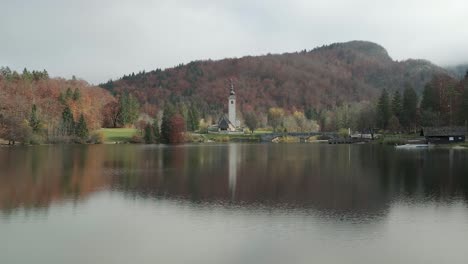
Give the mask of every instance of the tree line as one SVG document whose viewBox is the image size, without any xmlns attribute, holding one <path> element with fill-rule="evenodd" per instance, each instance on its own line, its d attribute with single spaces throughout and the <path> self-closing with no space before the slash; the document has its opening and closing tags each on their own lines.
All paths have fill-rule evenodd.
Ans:
<svg viewBox="0 0 468 264">
<path fill-rule="evenodd" d="M 401 96 L 399 90 L 395 91 L 391 99 L 386 90 L 383 90 L 378 102 L 377 109 L 377 122 L 378 128 L 395 132 L 400 131 L 410 131 L 421 126 L 435 127 L 446 126 L 466 126 L 468 121 L 468 71 L 464 79 L 458 81 L 447 75 L 436 75 L 424 87 L 420 101 L 414 89 L 410 87 L 405 88 L 403 96 Z"/>
<path fill-rule="evenodd" d="M 208 112 L 205 105 L 196 95 L 190 100 L 169 100 L 159 103 L 156 108 L 139 100 L 139 94 L 128 90 L 116 90 L 113 94 L 103 89 L 89 85 L 84 81 L 73 78 L 69 80 L 49 77 L 46 71 L 29 71 L 25 69 L 21 74 L 2 66 L 0 70 L 0 138 L 6 139 L 12 144 L 18 142 L 26 143 L 59 142 L 94 142 L 102 140 L 92 132 L 103 127 L 137 127 L 141 132 L 133 140 L 148 143 L 179 143 L 185 141 L 185 131 L 205 133 L 216 124 L 225 111 L 227 92 Z M 368 132 L 379 130 L 394 132 L 414 132 L 421 126 L 433 126 L 466 125 L 468 118 L 468 73 L 463 80 L 457 80 L 445 75 L 434 75 L 419 94 L 409 83 L 398 89 L 383 89 L 376 99 L 356 101 L 339 100 L 327 107 L 313 102 L 305 102 L 291 108 L 281 107 L 277 105 L 268 108 L 254 107 L 251 103 L 241 104 L 247 99 L 240 100 L 238 114 L 243 124 L 251 133 L 260 128 L 280 132 L 336 131 L 350 128 L 355 131 Z M 206 76 L 196 63 L 187 65 L 191 81 Z M 140 73 L 137 78 L 142 78 L 146 73 Z M 156 73 L 164 76 L 163 70 Z"/>
</svg>

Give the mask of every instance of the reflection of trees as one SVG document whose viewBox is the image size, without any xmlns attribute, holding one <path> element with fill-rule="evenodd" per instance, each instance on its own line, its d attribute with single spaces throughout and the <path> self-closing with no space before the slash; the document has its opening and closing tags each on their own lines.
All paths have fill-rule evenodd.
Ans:
<svg viewBox="0 0 468 264">
<path fill-rule="evenodd" d="M 231 202 L 243 204 L 258 203 L 275 206 L 307 207 L 327 210 L 382 213 L 392 200 L 402 197 L 451 197 L 462 192 L 466 197 L 467 182 L 463 176 L 466 166 L 463 160 L 467 156 L 461 152 L 453 157 L 451 163 L 445 150 L 438 152 L 410 152 L 400 153 L 391 148 L 371 145 L 359 146 L 331 146 L 327 145 L 289 144 L 280 145 L 270 144 L 246 145 L 236 145 L 237 161 L 235 183 L 235 189 L 232 188 L 232 145 L 179 147 L 161 149 L 157 152 L 149 149 L 144 155 L 145 159 L 139 159 L 141 164 L 147 164 L 145 170 L 139 173 L 136 187 L 126 186 L 126 191 L 134 194 L 189 199 L 193 201 L 222 202 Z M 447 177 L 449 171 L 451 176 Z"/>
<path fill-rule="evenodd" d="M 36 147 L 12 148 L 0 150 L 0 160 L 2 160 L 0 167 L 0 210 L 6 211 L 20 207 L 25 208 L 39 208 L 46 207 L 53 201 L 61 200 L 69 198 L 74 199 L 79 199 L 107 184 L 106 178 L 99 175 L 102 170 L 102 160 L 105 155 L 102 148 L 91 146 L 38 146 Z"/>
<path fill-rule="evenodd" d="M 138 168 L 144 168 L 137 175 L 137 185 L 130 185 L 120 177 L 118 185 L 127 192 L 144 196 L 169 197 L 211 202 L 231 202 L 243 204 L 259 203 L 274 206 L 280 204 L 295 207 L 308 207 L 341 210 L 382 211 L 387 205 L 387 198 L 380 189 L 379 180 L 374 176 L 374 171 L 363 168 L 356 168 L 359 156 L 342 149 L 328 146 L 258 144 L 260 145 L 238 145 L 198 146 L 148 149 L 142 153 L 142 158 L 137 158 L 140 164 Z M 237 174 L 233 180 L 233 171 Z M 234 163 L 231 159 L 238 159 Z"/>
<path fill-rule="evenodd" d="M 381 149 L 377 156 L 381 157 L 376 164 L 381 170 L 385 167 L 387 178 L 382 183 L 385 189 L 393 195 L 426 199 L 444 200 L 459 196 L 468 201 L 468 179 L 465 174 L 468 170 L 467 155 L 466 151 L 446 150 L 442 149 L 415 151 L 401 151 L 390 148 L 386 149 Z"/>
<path fill-rule="evenodd" d="M 260 204 L 268 206 L 284 206 L 353 213 L 380 214 L 386 211 L 392 200 L 399 197 L 449 199 L 457 195 L 467 198 L 468 178 L 464 175 L 468 170 L 467 153 L 442 150 L 428 151 L 397 151 L 393 148 L 370 145 L 354 146 L 341 146 L 298 144 L 240 144 L 235 145 L 144 146 L 126 145 L 98 146 L 46 146 L 0 149 L 0 210 L 6 211 L 20 207 L 26 208 L 45 207 L 53 201 L 73 198 L 78 199 L 84 197 L 97 190 L 107 187 L 133 196 L 184 199 L 196 202 L 218 202 L 240 204 Z"/>
</svg>

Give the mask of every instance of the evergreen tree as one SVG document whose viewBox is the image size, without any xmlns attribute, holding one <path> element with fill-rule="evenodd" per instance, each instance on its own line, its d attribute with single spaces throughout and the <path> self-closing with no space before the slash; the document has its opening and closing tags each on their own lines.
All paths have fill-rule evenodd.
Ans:
<svg viewBox="0 0 468 264">
<path fill-rule="evenodd" d="M 147 123 L 144 129 L 144 140 L 146 144 L 150 144 L 154 143 L 154 137 L 153 130 L 152 126 L 148 123 Z"/>
<path fill-rule="evenodd" d="M 49 75 L 47 71 L 45 69 L 42 71 L 42 75 L 44 79 L 49 79 Z"/>
<path fill-rule="evenodd" d="M 22 74 L 22 77 L 23 79 L 28 81 L 32 81 L 33 77 L 31 73 L 32 72 L 29 72 L 25 67 Z"/>
<path fill-rule="evenodd" d="M 58 99 L 60 103 L 65 104 L 66 104 L 66 99 L 64 94 L 62 93 L 61 92 Z"/>
<path fill-rule="evenodd" d="M 37 108 L 35 104 L 32 107 L 30 116 L 29 121 L 29 125 L 32 129 L 33 133 L 35 133 L 39 132 L 40 128 L 40 121 L 37 114 Z"/>
<path fill-rule="evenodd" d="M 137 100 L 131 94 L 125 93 L 119 98 L 120 116 L 119 114 L 120 123 L 125 126 L 133 123 L 138 119 L 139 113 L 139 104 Z"/>
<path fill-rule="evenodd" d="M 70 87 L 68 88 L 67 89 L 65 95 L 65 99 L 67 100 L 72 98 L 73 97 L 73 93 Z"/>
<path fill-rule="evenodd" d="M 155 143 L 159 143 L 160 141 L 160 131 L 158 123 L 158 120 L 155 118 L 153 122 L 153 126 L 152 128 L 154 141 Z"/>
<path fill-rule="evenodd" d="M 200 118 L 198 110 L 192 105 L 188 111 L 187 125 L 188 125 L 187 127 L 189 131 L 195 131 L 199 129 L 199 122 Z"/>
<path fill-rule="evenodd" d="M 393 96 L 392 103 L 392 111 L 394 116 L 396 116 L 399 120 L 401 117 L 403 105 L 402 107 L 402 98 L 400 92 L 397 90 L 396 90 Z"/>
<path fill-rule="evenodd" d="M 421 109 L 429 111 L 439 112 L 440 108 L 440 106 L 438 102 L 438 97 L 436 89 L 430 84 L 426 84 L 424 88 L 422 98 L 421 105 Z"/>
<path fill-rule="evenodd" d="M 77 88 L 75 88 L 75 89 L 72 96 L 72 100 L 74 101 L 78 101 L 81 97 L 81 93 L 79 89 Z"/>
<path fill-rule="evenodd" d="M 74 131 L 75 125 L 73 114 L 70 109 L 69 106 L 66 106 L 62 113 L 62 117 L 61 128 L 63 134 L 67 136 L 69 136 L 74 135 Z"/>
<path fill-rule="evenodd" d="M 306 118 L 309 120 L 317 120 L 319 115 L 315 109 L 311 107 L 310 107 L 306 109 L 304 113 Z"/>
<path fill-rule="evenodd" d="M 417 115 L 418 99 L 417 95 L 415 91 L 412 87 L 408 86 L 407 86 L 404 91 L 403 100 L 403 107 L 402 112 L 401 123 L 405 129 L 411 129 L 415 124 L 416 126 L 417 119 Z"/>
<path fill-rule="evenodd" d="M 171 123 L 172 118 L 176 113 L 176 112 L 173 106 L 169 104 L 166 104 L 164 110 L 161 124 L 160 141 L 163 143 L 170 143 L 171 133 L 172 133 L 171 128 L 172 130 Z"/>
<path fill-rule="evenodd" d="M 89 135 L 89 133 L 86 122 L 84 118 L 83 114 L 81 114 L 75 130 L 75 135 L 79 138 L 83 140 L 87 139 Z"/>
<path fill-rule="evenodd" d="M 464 87 L 461 97 L 461 103 L 459 111 L 459 118 L 462 124 L 466 126 L 468 125 L 468 86 L 466 87 Z M 468 76 L 468 73 L 467 74 Z"/>
<path fill-rule="evenodd" d="M 384 89 L 379 99 L 378 104 L 378 109 L 377 107 L 378 112 L 377 115 L 379 128 L 386 129 L 388 125 L 388 122 L 391 116 L 391 112 L 389 98 L 388 92 Z"/>
</svg>

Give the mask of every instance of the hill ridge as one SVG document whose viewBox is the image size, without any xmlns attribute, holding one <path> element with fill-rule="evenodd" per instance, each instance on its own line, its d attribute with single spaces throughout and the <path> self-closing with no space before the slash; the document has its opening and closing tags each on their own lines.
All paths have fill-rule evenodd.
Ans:
<svg viewBox="0 0 468 264">
<path fill-rule="evenodd" d="M 410 59 L 402 61 L 394 61 L 383 46 L 369 41 L 354 40 L 349 42 L 335 43 L 297 52 L 212 60 L 198 60 L 163 70 L 159 69 L 124 76 L 116 81 L 110 81 L 100 86 L 117 94 L 127 92 L 134 94 L 147 109 L 145 111 L 152 115 L 168 101 L 175 103 L 180 102 L 195 103 L 205 113 L 215 114 L 223 112 L 227 88 L 226 79 L 235 78 L 242 113 L 253 109 L 263 110 L 273 107 L 282 107 L 286 109 L 304 109 L 310 107 L 317 109 L 329 109 L 346 102 L 355 102 L 372 100 L 384 89 L 393 90 L 402 89 L 407 84 L 412 85 L 419 93 L 434 74 L 449 74 L 446 70 L 426 60 Z"/>
</svg>

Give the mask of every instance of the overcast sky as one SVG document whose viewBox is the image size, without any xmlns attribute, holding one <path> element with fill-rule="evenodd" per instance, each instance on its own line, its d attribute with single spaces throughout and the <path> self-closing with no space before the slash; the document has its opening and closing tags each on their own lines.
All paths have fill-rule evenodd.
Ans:
<svg viewBox="0 0 468 264">
<path fill-rule="evenodd" d="M 133 72 L 170 67 L 198 59 L 215 59 L 297 51 L 327 44 L 352 40 L 369 40 L 380 44 L 386 48 L 393 59 L 400 60 L 411 58 L 423 58 L 440 65 L 468 62 L 468 0 L 394 0 L 390 1 L 368 0 L 235 0 L 231 1 L 217 0 L 103 0 L 0 0 L 0 64 L 17 70 L 28 69 L 47 69 L 52 76 L 70 77 L 74 75 L 96 84 Z"/>
</svg>

